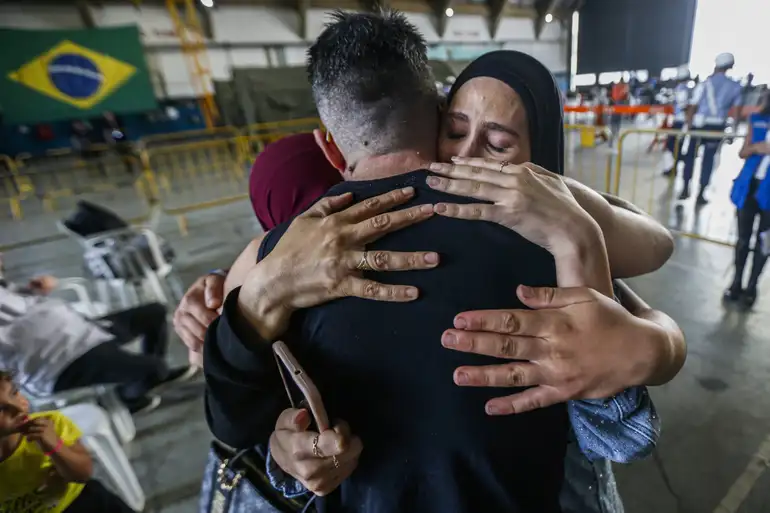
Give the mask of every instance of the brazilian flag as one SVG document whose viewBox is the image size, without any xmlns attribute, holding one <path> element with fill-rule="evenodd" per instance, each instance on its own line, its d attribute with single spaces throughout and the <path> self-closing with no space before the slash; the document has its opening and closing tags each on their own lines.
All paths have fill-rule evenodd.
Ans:
<svg viewBox="0 0 770 513">
<path fill-rule="evenodd" d="M 32 30 L 0 29 L 0 108 L 4 124 L 33 123 L 96 117 L 107 111 L 122 114 L 151 110 L 157 106 L 138 30 L 135 26 L 117 28 L 74 30 Z"/>
</svg>

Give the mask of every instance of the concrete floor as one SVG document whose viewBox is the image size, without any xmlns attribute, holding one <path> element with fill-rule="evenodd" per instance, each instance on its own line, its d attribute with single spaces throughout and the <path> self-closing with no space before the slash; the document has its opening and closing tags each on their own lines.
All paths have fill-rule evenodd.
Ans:
<svg viewBox="0 0 770 513">
<path fill-rule="evenodd" d="M 615 466 L 627 513 L 770 513 L 770 472 L 764 472 L 770 457 L 770 410 L 770 285 L 766 276 L 761 290 L 767 291 L 750 314 L 722 306 L 721 293 L 731 277 L 732 250 L 721 245 L 678 236 L 676 252 L 670 262 L 655 274 L 632 280 L 633 287 L 655 307 L 668 312 L 686 332 L 690 352 L 683 372 L 670 384 L 651 391 L 664 424 L 660 446 L 653 458 L 627 466 Z M 209 436 L 202 413 L 201 382 L 169 393 L 158 411 L 137 419 L 139 437 L 127 448 L 148 498 L 147 512 L 185 513 L 196 511 L 197 497 Z M 724 241 L 731 238 L 733 212 L 725 198 L 737 167 L 733 146 L 726 149 L 711 192 L 714 201 L 696 216 L 692 201 L 679 205 L 665 199 L 670 183 L 657 177 L 655 157 L 642 152 L 648 141 L 639 139 L 635 150 L 624 152 L 624 160 L 640 168 L 636 189 L 625 174 L 621 182 L 622 195 L 653 211 L 662 221 Z M 178 254 L 177 267 L 185 284 L 211 268 L 229 265 L 238 251 L 258 230 L 246 201 L 190 216 L 190 237 L 180 237 L 173 219 L 163 218 L 157 230 L 171 242 Z M 61 241 L 10 251 L 4 256 L 10 278 L 23 278 L 47 271 L 62 276 L 81 275 L 80 248 L 71 241 Z M 568 159 L 574 177 L 582 170 L 586 183 L 602 183 L 604 171 L 585 176 L 586 169 L 601 169 L 611 151 L 604 147 L 593 150 L 575 150 Z M 5 242 L 35 230 L 32 220 L 19 225 L 0 218 L 0 231 Z M 175 364 L 185 362 L 185 351 L 174 336 L 170 358 Z M 53 234 L 50 220 L 44 229 Z"/>
</svg>

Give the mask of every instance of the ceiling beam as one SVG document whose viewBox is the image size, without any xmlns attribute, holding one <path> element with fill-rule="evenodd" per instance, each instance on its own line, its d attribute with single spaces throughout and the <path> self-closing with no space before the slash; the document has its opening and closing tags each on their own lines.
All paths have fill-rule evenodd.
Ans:
<svg viewBox="0 0 770 513">
<path fill-rule="evenodd" d="M 299 36 L 301 40 L 306 40 L 308 29 L 307 25 L 308 13 L 311 4 L 311 0 L 297 0 L 297 4 L 296 7 L 298 12 L 299 20 Z"/>
<path fill-rule="evenodd" d="M 488 19 L 490 38 L 495 41 L 500 24 L 505 13 L 505 9 L 507 2 L 506 0 L 487 0 L 488 10 L 489 10 Z"/>
<path fill-rule="evenodd" d="M 78 0 L 76 6 L 80 17 L 84 27 L 87 28 L 95 28 L 96 24 L 92 13 L 87 1 L 83 0 Z"/>
<path fill-rule="evenodd" d="M 436 20 L 436 27 L 439 37 L 443 39 L 444 37 L 448 21 L 448 17 L 446 15 L 446 11 L 452 4 L 452 0 L 433 0 L 432 3 Z"/>
</svg>

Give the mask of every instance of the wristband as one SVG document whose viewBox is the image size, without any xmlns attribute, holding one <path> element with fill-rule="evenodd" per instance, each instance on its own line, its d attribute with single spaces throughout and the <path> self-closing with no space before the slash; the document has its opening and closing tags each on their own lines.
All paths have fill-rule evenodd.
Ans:
<svg viewBox="0 0 770 513">
<path fill-rule="evenodd" d="M 62 448 L 64 444 L 62 439 L 58 439 L 57 445 L 55 446 L 53 450 L 44 453 L 45 456 L 49 457 L 59 452 Z"/>
<path fill-rule="evenodd" d="M 208 272 L 209 275 L 215 275 L 220 276 L 224 278 L 226 278 L 228 274 L 228 270 L 222 269 L 213 269 Z"/>
</svg>

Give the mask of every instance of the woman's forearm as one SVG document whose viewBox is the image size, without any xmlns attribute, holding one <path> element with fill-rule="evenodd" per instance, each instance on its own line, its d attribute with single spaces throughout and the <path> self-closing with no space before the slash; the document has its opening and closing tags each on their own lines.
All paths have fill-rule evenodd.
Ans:
<svg viewBox="0 0 770 513">
<path fill-rule="evenodd" d="M 641 381 L 644 385 L 654 386 L 661 385 L 669 382 L 678 374 L 685 362 L 687 351 L 686 341 L 683 333 L 675 321 L 663 312 L 653 309 L 627 285 L 621 281 L 617 281 L 617 294 L 622 305 L 633 315 L 657 325 L 660 329 L 655 336 L 644 342 L 651 344 L 650 359 L 646 374 Z"/>
<path fill-rule="evenodd" d="M 634 205 L 613 196 L 600 194 L 574 180 L 565 179 L 565 182 L 580 205 L 599 225 L 604 235 L 612 276 L 618 278 L 638 276 L 657 270 L 670 258 L 674 247 L 673 238 L 669 231 Z"/>
</svg>

